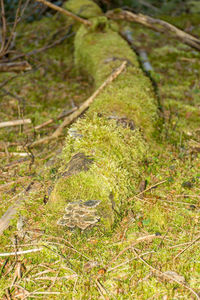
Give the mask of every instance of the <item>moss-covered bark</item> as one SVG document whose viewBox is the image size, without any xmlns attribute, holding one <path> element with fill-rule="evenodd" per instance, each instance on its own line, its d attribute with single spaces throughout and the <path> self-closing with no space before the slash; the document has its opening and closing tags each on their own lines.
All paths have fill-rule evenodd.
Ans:
<svg viewBox="0 0 200 300">
<path fill-rule="evenodd" d="M 127 69 L 99 95 L 84 116 L 72 126 L 77 130 L 78 136 L 68 135 L 62 157 L 61 173 L 65 172 L 69 167 L 68 163 L 76 153 L 83 153 L 92 157 L 93 161 L 88 170 L 81 169 L 73 174 L 62 176 L 56 183 L 48 206 L 59 215 L 63 213 L 67 203 L 81 199 L 85 201 L 93 199 L 102 200 L 97 208 L 98 214 L 101 218 L 100 224 L 104 224 L 107 228 L 113 223 L 116 212 L 120 212 L 120 208 L 135 191 L 141 171 L 141 167 L 149 147 L 148 142 L 152 139 L 158 119 L 156 100 L 150 81 L 143 73 L 139 66 L 136 55 L 116 31 L 116 25 L 102 17 L 94 17 L 92 12 L 93 28 L 80 27 L 75 38 L 75 62 L 78 68 L 88 73 L 94 80 L 95 89 L 99 86 L 123 60 L 128 60 Z M 86 1 L 71 0 L 64 6 L 76 14 L 81 10 L 81 3 Z M 92 7 L 92 0 L 87 11 L 87 17 L 90 9 L 94 11 L 96 4 Z"/>
</svg>

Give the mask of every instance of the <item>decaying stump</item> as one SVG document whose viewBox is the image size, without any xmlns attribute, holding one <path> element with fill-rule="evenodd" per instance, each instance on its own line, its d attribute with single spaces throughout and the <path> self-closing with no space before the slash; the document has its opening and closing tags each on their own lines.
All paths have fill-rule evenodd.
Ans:
<svg viewBox="0 0 200 300">
<path fill-rule="evenodd" d="M 87 5 L 87 17 L 92 23 L 91 27 L 81 25 L 77 32 L 74 43 L 74 49 L 75 62 L 80 71 L 87 73 L 94 81 L 94 86 L 96 90 L 123 61 L 127 61 L 127 67 L 121 74 L 98 95 L 86 113 L 73 124 L 73 131 L 77 134 L 69 134 L 62 154 L 62 162 L 60 168 L 60 174 L 68 174 L 65 176 L 59 175 L 52 192 L 48 206 L 49 211 L 55 215 L 55 226 L 64 213 L 69 202 L 82 203 L 92 200 L 100 201 L 96 208 L 96 219 L 99 225 L 109 228 L 113 224 L 116 212 L 120 213 L 120 208 L 135 191 L 142 172 L 142 166 L 154 134 L 157 129 L 159 122 L 157 103 L 150 80 L 144 74 L 140 68 L 136 54 L 130 48 L 117 32 L 117 25 L 103 16 L 94 17 L 95 8 L 99 16 L 99 7 L 90 0 L 70 0 L 64 6 L 73 13 L 85 17 L 85 9 Z M 97 225 L 95 221 L 91 226 Z M 74 162 L 77 164 L 75 168 Z"/>
</svg>

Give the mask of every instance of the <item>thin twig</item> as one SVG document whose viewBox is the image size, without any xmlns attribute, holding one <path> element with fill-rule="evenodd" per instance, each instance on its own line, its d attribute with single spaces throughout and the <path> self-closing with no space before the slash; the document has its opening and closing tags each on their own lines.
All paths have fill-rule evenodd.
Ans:
<svg viewBox="0 0 200 300">
<path fill-rule="evenodd" d="M 36 1 L 41 3 L 51 8 L 52 9 L 57 11 L 61 13 L 66 15 L 66 16 L 70 17 L 79 22 L 85 25 L 90 26 L 92 25 L 91 21 L 89 21 L 78 16 L 68 11 L 67 10 L 60 7 L 48 1 L 44 0 L 36 0 Z"/>
<path fill-rule="evenodd" d="M 134 260 L 138 258 L 136 257 L 134 257 L 130 259 L 125 261 L 126 262 L 123 262 L 120 264 L 114 267 L 108 269 L 107 272 L 110 272 L 124 265 L 129 263 Z M 140 255 L 141 257 L 149 254 L 156 253 L 155 251 L 150 251 L 145 253 L 144 253 Z"/>
<path fill-rule="evenodd" d="M 130 245 L 122 250 L 109 262 L 107 266 L 111 264 L 115 261 L 128 250 L 130 249 L 137 244 L 141 242 L 147 241 L 151 241 L 155 238 L 159 238 L 161 237 L 154 234 L 152 235 L 143 236 L 139 238 Z"/>
<path fill-rule="evenodd" d="M 34 130 L 38 130 L 47 126 L 58 120 L 60 120 L 64 118 L 72 113 L 78 109 L 78 107 L 75 107 L 71 109 L 65 112 L 64 112 L 57 117 L 58 118 L 53 119 L 53 118 L 41 124 L 34 127 Z"/>
<path fill-rule="evenodd" d="M 78 275 L 76 274 L 71 274 L 73 275 L 69 275 L 58 277 L 59 276 L 51 277 L 46 276 L 42 277 L 34 277 L 34 280 L 45 280 L 56 281 L 58 278 L 58 280 L 63 279 L 72 279 L 77 278 Z M 30 279 L 28 278 L 24 278 L 27 280 L 25 281 L 30 281 Z"/>
<path fill-rule="evenodd" d="M 151 198 L 145 198 L 145 197 L 142 199 L 138 198 L 140 197 L 135 196 L 133 196 L 139 200 L 145 200 L 143 199 L 148 200 L 159 201 L 164 203 L 166 202 L 174 204 L 178 204 L 189 205 L 196 205 L 196 203 L 187 202 L 177 201 L 165 199 Z M 150 203 L 152 202 L 148 201 L 146 202 Z"/>
<path fill-rule="evenodd" d="M 186 247 L 174 257 L 174 260 L 177 258 L 189 248 L 193 245 L 200 239 L 200 235 L 194 240 Z"/>
<path fill-rule="evenodd" d="M 43 250 L 43 248 L 35 248 L 37 249 L 32 249 L 21 251 L 6 253 L 0 253 L 0 257 L 12 256 L 21 255 L 29 253 L 36 252 Z"/>
<path fill-rule="evenodd" d="M 70 27 L 69 33 L 68 31 L 65 35 L 54 42 L 45 46 L 42 47 L 38 49 L 35 49 L 31 51 L 26 53 L 22 53 L 18 55 L 14 56 L 14 57 L 9 59 L 9 62 L 11 62 L 23 57 L 27 57 L 32 56 L 45 51 L 56 46 L 60 44 L 66 39 L 71 37 L 75 34 L 74 32 L 70 32 L 71 28 Z M 4 60 L 5 62 L 8 60 Z"/>
<path fill-rule="evenodd" d="M 101 296 L 104 300 L 109 300 L 108 295 L 107 297 L 107 292 L 105 288 L 102 284 L 97 278 L 95 281 L 95 282 L 98 290 Z"/>
<path fill-rule="evenodd" d="M 21 177 L 19 178 L 14 181 L 13 181 L 3 184 L 0 185 L 0 190 L 3 190 L 10 187 L 11 185 L 16 184 L 20 182 L 25 180 L 26 179 L 28 178 L 26 177 Z"/>
<path fill-rule="evenodd" d="M 46 237 L 62 241 L 63 242 L 70 245 L 70 247 L 67 247 L 73 250 L 75 252 L 76 252 L 81 256 L 90 261 L 92 259 L 86 256 L 76 249 L 74 247 L 71 242 L 68 242 L 70 241 L 64 239 L 64 238 L 54 236 L 46 235 L 45 235 Z"/>
<path fill-rule="evenodd" d="M 164 180 L 160 182 L 159 182 L 152 186 L 151 186 L 143 191 L 137 194 L 136 196 L 139 196 L 144 193 L 158 186 L 159 185 L 160 185 L 168 181 L 169 180 Z"/>
<path fill-rule="evenodd" d="M 168 247 L 168 249 L 176 248 L 179 247 L 184 246 L 190 244 L 190 242 L 185 242 L 187 243 L 182 243 L 178 244 Z"/>
<path fill-rule="evenodd" d="M 127 61 L 124 61 L 119 68 L 116 69 L 103 83 L 92 95 L 92 96 L 88 99 L 80 106 L 78 110 L 64 120 L 64 121 L 54 133 L 53 135 L 54 137 L 58 137 L 61 133 L 64 127 L 68 125 L 79 116 L 91 105 L 94 100 L 105 87 L 109 84 L 116 78 L 120 75 L 125 68 L 127 64 Z"/>
<path fill-rule="evenodd" d="M 17 25 L 19 21 L 19 17 L 22 3 L 22 0 L 19 0 L 18 6 L 16 11 L 14 23 L 9 37 L 7 42 L 4 48 L 5 53 L 8 53 L 8 50 L 12 42 L 15 35 L 15 30 Z"/>
<path fill-rule="evenodd" d="M 153 267 L 148 263 L 139 255 L 138 254 L 136 250 L 137 249 L 132 248 L 135 254 L 140 261 L 147 266 L 154 272 L 160 275 L 165 278 L 169 281 L 173 281 L 184 287 L 189 290 L 192 294 L 196 296 L 197 299 L 200 299 L 200 298 L 196 292 L 190 287 L 176 279 L 168 274 L 164 273 L 161 271 Z"/>
<path fill-rule="evenodd" d="M 30 294 L 32 295 L 36 294 L 41 295 L 39 294 L 44 295 L 59 295 L 64 293 L 58 292 L 34 292 Z"/>
<path fill-rule="evenodd" d="M 43 138 L 39 140 L 29 144 L 27 145 L 31 147 L 37 146 L 41 144 L 46 143 L 54 139 L 56 139 L 61 135 L 64 128 L 65 127 L 68 125 L 69 125 L 76 119 L 91 105 L 94 100 L 104 88 L 120 75 L 125 68 L 127 64 L 127 61 L 124 61 L 119 68 L 116 69 L 103 83 L 84 103 L 73 113 L 69 116 L 65 118 L 63 122 L 56 130 L 51 136 Z"/>
</svg>

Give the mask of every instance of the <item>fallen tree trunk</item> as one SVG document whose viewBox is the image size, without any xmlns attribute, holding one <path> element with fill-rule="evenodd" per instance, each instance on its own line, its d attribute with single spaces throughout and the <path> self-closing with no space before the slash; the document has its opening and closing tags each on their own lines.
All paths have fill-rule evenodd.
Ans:
<svg viewBox="0 0 200 300">
<path fill-rule="evenodd" d="M 93 25 L 89 28 L 81 25 L 75 37 L 75 62 L 78 68 L 94 78 L 94 85 L 96 89 L 100 86 L 111 73 L 121 65 L 123 61 L 127 61 L 127 68 L 96 97 L 86 114 L 73 125 L 73 134 L 68 135 L 63 152 L 59 178 L 56 182 L 47 207 L 54 217 L 53 222 L 70 227 L 77 227 L 84 229 L 100 220 L 101 224 L 108 228 L 113 224 L 116 214 L 120 213 L 121 206 L 126 204 L 127 199 L 136 191 L 137 185 L 142 172 L 143 162 L 146 156 L 159 119 L 158 114 L 157 103 L 150 80 L 144 74 L 140 68 L 136 55 L 116 31 L 116 24 L 103 17 L 91 18 Z M 88 14 L 93 2 L 86 0 L 76 1 L 71 0 L 64 5 L 76 15 L 82 8 L 89 1 L 90 5 L 87 10 Z M 96 207 L 96 218 L 91 213 L 90 207 Z M 80 211 L 88 207 L 88 212 L 81 215 Z M 68 202 L 74 202 L 67 206 Z"/>
</svg>

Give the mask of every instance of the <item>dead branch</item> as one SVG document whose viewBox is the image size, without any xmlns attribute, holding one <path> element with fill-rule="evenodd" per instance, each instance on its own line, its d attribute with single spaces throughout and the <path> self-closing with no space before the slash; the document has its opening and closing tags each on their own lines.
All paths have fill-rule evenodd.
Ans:
<svg viewBox="0 0 200 300">
<path fill-rule="evenodd" d="M 158 19 L 153 18 L 149 16 L 141 14 L 135 14 L 131 12 L 124 10 L 117 11 L 115 10 L 113 11 L 109 11 L 105 14 L 108 18 L 116 20 L 120 19 L 141 24 L 149 28 L 159 32 L 169 34 L 169 33 L 175 38 L 177 38 L 182 42 L 199 51 L 200 51 L 200 40 L 197 38 L 185 32 L 171 24 L 165 21 Z"/>
<path fill-rule="evenodd" d="M 75 34 L 74 32 L 70 32 L 71 28 L 71 26 L 68 31 L 65 35 L 54 42 L 38 49 L 33 50 L 27 53 L 22 53 L 11 58 L 10 57 L 9 62 L 14 61 L 18 59 L 23 57 L 27 57 L 38 54 L 39 53 L 43 52 L 60 44 L 66 39 L 71 37 Z M 9 60 L 3 60 L 3 61 L 7 61 Z"/>
<path fill-rule="evenodd" d="M 42 143 L 46 143 L 50 141 L 51 140 L 56 139 L 61 135 L 64 128 L 65 127 L 69 125 L 76 119 L 91 105 L 94 100 L 105 87 L 109 84 L 116 78 L 118 77 L 125 68 L 127 64 L 127 61 L 124 61 L 119 68 L 116 69 L 103 83 L 80 107 L 73 113 L 69 116 L 65 118 L 63 122 L 56 130 L 51 136 L 43 138 L 39 140 L 32 143 L 28 144 L 29 147 L 32 147 L 37 146 Z"/>
<path fill-rule="evenodd" d="M 1 122 L 0 124 L 0 128 L 7 127 L 22 125 L 29 124 L 31 123 L 31 119 L 20 119 L 22 120 L 17 120 L 5 122 Z"/>
<path fill-rule="evenodd" d="M 0 63 L 0 72 L 18 72 L 30 70 L 32 69 L 31 65 L 26 61 L 21 61 L 23 62 L 16 62 L 4 63 Z"/>
<path fill-rule="evenodd" d="M 88 20 L 84 19 L 68 11 L 67 10 L 60 7 L 45 0 L 36 0 L 36 1 L 41 3 L 49 7 L 54 10 L 55 10 L 61 13 L 66 15 L 66 16 L 70 17 L 79 22 L 87 26 L 91 26 L 93 24 Z"/>
<path fill-rule="evenodd" d="M 200 235 L 194 240 L 186 247 L 174 257 L 174 261 L 176 259 L 189 248 L 197 242 L 198 242 L 199 238 L 200 240 Z"/>
</svg>

